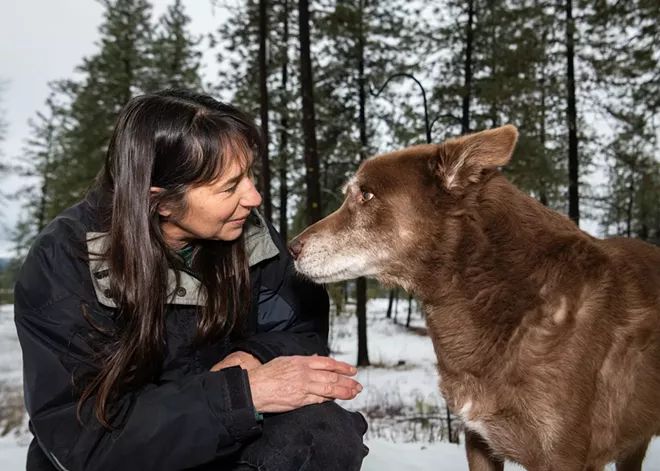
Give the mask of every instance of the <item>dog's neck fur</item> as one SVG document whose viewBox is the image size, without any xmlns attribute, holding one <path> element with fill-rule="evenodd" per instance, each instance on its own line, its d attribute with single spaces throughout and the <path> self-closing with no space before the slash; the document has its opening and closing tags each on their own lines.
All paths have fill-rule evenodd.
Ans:
<svg viewBox="0 0 660 471">
<path fill-rule="evenodd" d="M 561 270 L 571 270 L 570 265 L 583 263 L 585 247 L 590 245 L 590 237 L 583 233 L 568 219 L 543 206 L 517 189 L 498 173 L 482 183 L 482 191 L 465 204 L 479 207 L 476 220 L 459 214 L 450 220 L 438 222 L 444 226 L 443 233 L 452 235 L 441 240 L 433 240 L 425 247 L 416 247 L 421 254 L 417 262 L 398 267 L 398 282 L 412 291 L 422 301 L 441 369 L 446 373 L 467 373 L 477 376 L 497 374 L 514 333 L 525 315 L 542 307 L 546 299 L 552 299 L 567 289 L 561 282 Z M 486 365 L 485 359 L 490 359 L 490 365 Z"/>
</svg>

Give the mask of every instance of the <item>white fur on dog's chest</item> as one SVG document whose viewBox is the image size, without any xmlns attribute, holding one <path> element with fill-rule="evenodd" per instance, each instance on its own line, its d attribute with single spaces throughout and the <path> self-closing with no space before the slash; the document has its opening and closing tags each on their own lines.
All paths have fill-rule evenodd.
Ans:
<svg viewBox="0 0 660 471">
<path fill-rule="evenodd" d="M 475 432 L 490 444 L 494 438 L 489 431 L 489 424 L 493 417 L 493 407 L 497 404 L 496 393 L 488 388 L 488 384 L 471 375 L 462 375 L 455 377 L 444 376 L 440 371 L 440 386 L 441 392 L 452 408 L 452 412 L 461 419 L 466 429 Z"/>
<path fill-rule="evenodd" d="M 464 426 L 474 432 L 478 433 L 484 440 L 489 441 L 489 436 L 487 427 L 485 423 L 476 417 L 472 413 L 473 403 L 471 399 L 468 399 L 458 411 L 457 415 L 463 420 Z"/>
</svg>

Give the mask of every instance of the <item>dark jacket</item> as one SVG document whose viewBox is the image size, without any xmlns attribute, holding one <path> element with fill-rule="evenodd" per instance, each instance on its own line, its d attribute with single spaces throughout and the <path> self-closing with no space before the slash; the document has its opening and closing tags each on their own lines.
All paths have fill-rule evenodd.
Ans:
<svg viewBox="0 0 660 471">
<path fill-rule="evenodd" d="M 25 402 L 30 419 L 30 427 L 39 445 L 30 449 L 44 452 L 57 468 L 68 470 L 182 470 L 213 461 L 236 451 L 244 441 L 260 434 L 261 426 L 254 413 L 247 374 L 237 367 L 210 373 L 209 368 L 232 351 L 243 350 L 266 362 L 281 355 L 327 355 L 328 297 L 324 288 L 304 280 L 293 272 L 292 261 L 280 236 L 255 210 L 245 226 L 245 241 L 250 261 L 253 290 L 253 310 L 247 335 L 243 340 L 231 342 L 226 338 L 197 350 L 190 346 L 195 333 L 199 280 L 183 271 L 177 286 L 175 272 L 170 269 L 171 299 L 167 300 L 166 321 L 167 342 L 161 376 L 157 381 L 122 397 L 114 409 L 121 427 L 113 430 L 104 429 L 94 418 L 80 425 L 76 415 L 78 394 L 71 381 L 83 372 L 92 374 L 99 369 L 93 355 L 92 328 L 82 314 L 81 303 L 85 303 L 95 323 L 112 327 L 115 305 L 110 294 L 107 268 L 101 260 L 85 261 L 76 250 L 77 240 L 93 254 L 104 243 L 95 226 L 95 211 L 89 201 L 83 201 L 60 215 L 38 236 L 21 269 L 15 289 L 15 321 L 23 353 Z"/>
</svg>

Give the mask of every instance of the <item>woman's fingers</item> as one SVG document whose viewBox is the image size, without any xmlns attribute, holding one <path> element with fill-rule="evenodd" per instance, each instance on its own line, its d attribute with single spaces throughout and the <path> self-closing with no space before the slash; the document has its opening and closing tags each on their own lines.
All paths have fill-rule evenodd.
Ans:
<svg viewBox="0 0 660 471">
<path fill-rule="evenodd" d="M 326 357 L 313 356 L 304 358 L 310 370 L 308 377 L 309 382 L 308 387 L 309 393 L 316 395 L 334 399 L 338 399 L 349 400 L 355 398 L 358 393 L 362 391 L 362 385 L 358 382 L 351 378 L 345 377 L 355 375 L 357 371 L 355 367 L 349 364 Z"/>
<path fill-rule="evenodd" d="M 358 393 L 357 389 L 353 388 L 320 382 L 310 382 L 307 386 L 307 395 L 324 397 L 330 399 L 336 399 L 349 400 L 355 398 Z"/>
<path fill-rule="evenodd" d="M 348 400 L 354 399 L 358 393 L 357 389 L 347 388 L 345 387 L 333 386 L 330 398 L 331 397 L 335 399 Z"/>
<path fill-rule="evenodd" d="M 356 374 L 356 368 L 350 365 L 327 357 L 314 357 L 299 356 L 295 357 L 279 357 L 263 365 L 247 371 L 254 404 L 259 412 L 283 412 L 312 404 L 316 404 L 335 399 L 348 400 L 354 399 L 363 388 L 355 379 L 347 377 Z"/>
<path fill-rule="evenodd" d="M 334 386 L 345 388 L 348 390 L 355 390 L 360 393 L 363 387 L 355 380 L 331 371 L 314 370 L 310 370 L 308 377 L 309 381 L 327 384 Z"/>
<path fill-rule="evenodd" d="M 347 376 L 353 376 L 357 373 L 357 369 L 353 366 L 349 364 L 335 360 L 328 357 L 312 356 L 310 357 L 303 357 L 308 366 L 313 369 L 330 371 Z"/>
</svg>

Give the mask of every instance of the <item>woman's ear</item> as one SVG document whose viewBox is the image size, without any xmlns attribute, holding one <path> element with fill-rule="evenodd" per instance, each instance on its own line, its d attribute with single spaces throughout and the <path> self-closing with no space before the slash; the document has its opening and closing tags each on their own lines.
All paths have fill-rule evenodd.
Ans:
<svg viewBox="0 0 660 471">
<path fill-rule="evenodd" d="M 167 204 L 158 204 L 158 208 L 157 208 L 159 215 L 166 218 L 171 216 L 172 211 Z M 150 197 L 152 201 L 155 200 L 164 189 L 159 187 L 150 187 Z"/>
</svg>

